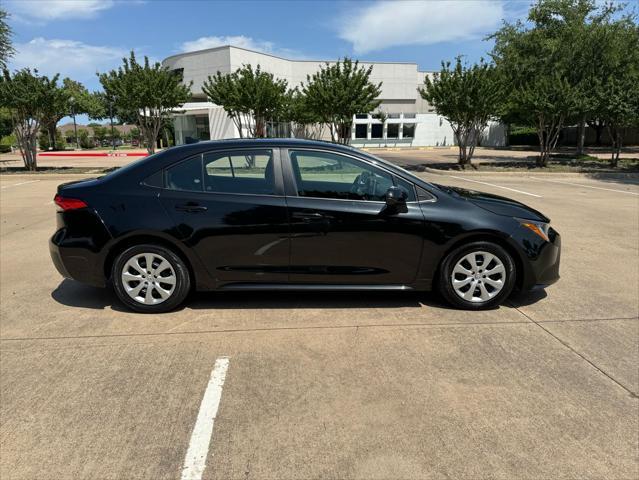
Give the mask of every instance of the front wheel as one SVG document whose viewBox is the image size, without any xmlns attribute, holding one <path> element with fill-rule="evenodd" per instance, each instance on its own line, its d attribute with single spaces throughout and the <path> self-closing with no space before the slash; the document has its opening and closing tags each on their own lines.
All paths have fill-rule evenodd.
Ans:
<svg viewBox="0 0 639 480">
<path fill-rule="evenodd" d="M 122 252 L 115 260 L 112 270 L 112 278 L 116 294 L 123 303 L 133 310 L 145 313 L 159 313 L 172 310 L 182 303 L 190 291 L 190 279 L 187 267 L 183 261 L 169 249 L 160 246 L 148 244 L 133 246 Z"/>
<path fill-rule="evenodd" d="M 452 305 L 462 309 L 473 310 L 485 309 L 497 306 L 510 295 L 515 284 L 516 272 L 512 257 L 500 246 L 494 243 L 481 241 L 461 246 L 447 255 L 442 264 L 438 281 L 438 288 L 443 297 Z"/>
</svg>

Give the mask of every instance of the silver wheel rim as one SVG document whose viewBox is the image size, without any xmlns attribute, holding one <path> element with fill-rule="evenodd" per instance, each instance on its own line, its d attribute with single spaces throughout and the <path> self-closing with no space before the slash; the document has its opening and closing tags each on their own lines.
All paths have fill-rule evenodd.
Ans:
<svg viewBox="0 0 639 480">
<path fill-rule="evenodd" d="M 458 261 L 453 269 L 451 277 L 451 283 L 456 294 L 463 299 L 470 302 L 479 303 L 486 302 L 498 295 L 504 287 L 506 279 L 506 270 L 501 260 L 493 254 L 483 251 L 477 251 L 467 254 Z"/>
<path fill-rule="evenodd" d="M 139 303 L 146 305 L 155 305 L 163 302 L 170 298 L 174 291 L 176 286 L 177 278 L 174 270 L 172 266 L 163 256 L 153 253 L 141 253 L 130 258 L 125 264 L 122 270 L 121 276 L 122 284 L 126 293 L 134 300 Z"/>
</svg>

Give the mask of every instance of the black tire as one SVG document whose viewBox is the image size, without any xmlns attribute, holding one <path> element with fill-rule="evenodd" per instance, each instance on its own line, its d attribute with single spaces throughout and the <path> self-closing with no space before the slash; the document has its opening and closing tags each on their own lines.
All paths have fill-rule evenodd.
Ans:
<svg viewBox="0 0 639 480">
<path fill-rule="evenodd" d="M 486 241 L 478 241 L 463 245 L 457 248 L 448 254 L 443 261 L 439 270 L 438 285 L 438 291 L 447 302 L 453 306 L 461 309 L 470 310 L 480 310 L 493 308 L 501 304 L 510 294 L 514 288 L 516 277 L 516 268 L 513 260 L 510 254 L 502 247 L 494 243 Z M 505 271 L 505 279 L 502 280 L 503 285 L 499 291 L 491 298 L 485 301 L 470 301 L 463 298 L 458 294 L 453 286 L 453 270 L 459 261 L 467 255 L 474 252 L 487 252 L 497 257 L 504 267 Z M 491 286 L 486 286 L 486 288 L 494 288 Z"/>
<path fill-rule="evenodd" d="M 118 255 L 112 267 L 111 277 L 115 291 L 118 297 L 128 308 L 141 313 L 159 313 L 171 311 L 181 304 L 190 292 L 191 285 L 189 271 L 184 261 L 172 251 L 162 246 L 150 244 L 142 244 L 128 248 Z M 157 264 L 160 257 L 168 262 L 172 271 L 167 266 L 167 270 L 175 279 L 174 287 L 164 283 L 159 276 L 158 287 L 173 288 L 168 298 L 162 300 L 157 290 L 151 293 L 155 295 L 155 300 L 160 303 L 146 304 L 136 300 L 128 294 L 122 279 L 123 268 L 129 261 L 139 255 L 148 254 L 160 256 L 153 259 L 153 265 Z M 142 287 L 142 292 L 146 292 L 146 287 Z M 128 285 L 138 285 L 139 284 L 135 282 Z"/>
</svg>

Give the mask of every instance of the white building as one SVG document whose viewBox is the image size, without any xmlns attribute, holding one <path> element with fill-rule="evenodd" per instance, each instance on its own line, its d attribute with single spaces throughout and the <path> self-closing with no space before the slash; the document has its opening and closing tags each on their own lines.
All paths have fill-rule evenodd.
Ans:
<svg viewBox="0 0 639 480">
<path fill-rule="evenodd" d="M 438 116 L 426 101 L 421 98 L 417 88 L 423 85 L 425 76 L 433 73 L 419 71 L 416 63 L 360 62 L 362 66 L 367 68 L 372 65 L 371 82 L 382 83 L 379 109 L 386 117 L 383 122 L 374 117 L 373 112 L 363 112 L 353 118 L 352 146 L 442 146 L 454 145 L 454 136 L 449 124 L 443 117 Z M 260 65 L 261 69 L 287 81 L 290 87 L 298 86 L 323 65 L 326 61 L 292 60 L 232 46 L 225 46 L 216 48 L 180 54 L 166 58 L 162 64 L 182 74 L 185 83 L 192 82 L 193 101 L 184 105 L 174 120 L 177 144 L 181 144 L 193 139 L 219 139 L 240 137 L 237 128 L 221 107 L 207 101 L 201 87 L 208 77 L 217 73 L 231 73 L 245 64 Z M 482 145 L 501 146 L 505 144 L 505 129 L 500 124 L 491 124 L 482 137 Z M 331 138 L 326 128 L 321 138 Z"/>
</svg>

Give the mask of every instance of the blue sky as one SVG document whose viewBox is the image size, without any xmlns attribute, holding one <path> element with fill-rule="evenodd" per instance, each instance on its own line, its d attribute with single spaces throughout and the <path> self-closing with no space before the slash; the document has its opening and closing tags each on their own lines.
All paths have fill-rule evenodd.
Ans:
<svg viewBox="0 0 639 480">
<path fill-rule="evenodd" d="M 437 69 L 441 61 L 463 53 L 471 61 L 477 60 L 490 49 L 490 43 L 481 39 L 500 25 L 502 18 L 512 20 L 525 14 L 529 1 L 480 0 L 383 2 L 379 1 L 186 1 L 166 0 L 162 1 L 72 0 L 0 0 L 4 8 L 10 12 L 17 54 L 10 64 L 14 68 L 29 66 L 47 74 L 59 73 L 81 81 L 91 90 L 100 88 L 95 73 L 116 67 L 129 50 L 134 49 L 137 53 L 158 60 L 179 52 L 229 43 L 292 58 L 329 59 L 346 56 L 367 60 L 417 62 L 422 70 Z"/>
</svg>

